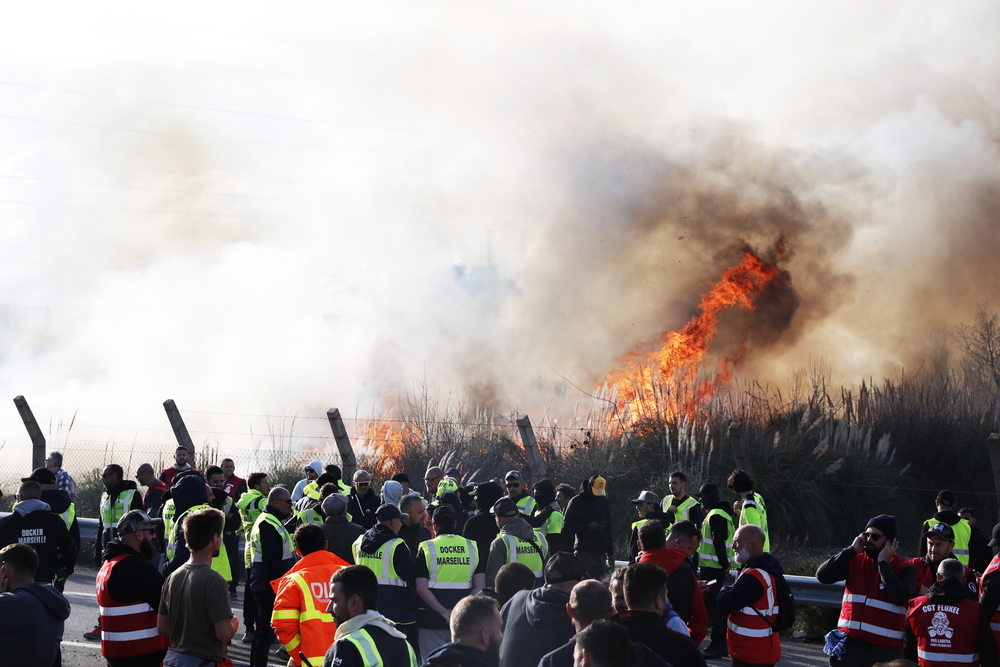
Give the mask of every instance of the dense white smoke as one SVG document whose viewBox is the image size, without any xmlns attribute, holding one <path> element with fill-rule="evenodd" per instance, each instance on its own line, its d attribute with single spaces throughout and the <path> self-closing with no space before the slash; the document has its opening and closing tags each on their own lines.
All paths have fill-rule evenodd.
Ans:
<svg viewBox="0 0 1000 667">
<path fill-rule="evenodd" d="M 734 262 L 741 242 L 766 249 L 784 237 L 799 305 L 788 325 L 757 334 L 740 374 L 779 382 L 820 356 L 848 384 L 920 363 L 927 341 L 965 319 L 999 286 L 1000 7 L 993 3 L 738 3 L 629 7 L 606 3 L 500 5 L 379 3 L 331 7 L 326 3 L 274 6 L 171 4 L 169 14 L 131 4 L 26 6 L 1 29 L 0 206 L 2 213 L 0 383 L 9 398 L 21 393 L 40 408 L 39 420 L 67 419 L 72 410 L 113 409 L 96 441 L 166 427 L 158 404 L 173 397 L 183 410 L 320 417 L 332 406 L 365 415 L 384 392 L 425 383 L 441 398 L 467 393 L 494 411 L 561 412 L 584 397 L 562 377 L 591 389 L 621 353 L 687 321 L 705 284 Z M 247 445 L 245 437 L 205 416 L 196 420 L 220 441 Z M 3 421 L 8 442 L 24 436 L 11 406 Z"/>
</svg>

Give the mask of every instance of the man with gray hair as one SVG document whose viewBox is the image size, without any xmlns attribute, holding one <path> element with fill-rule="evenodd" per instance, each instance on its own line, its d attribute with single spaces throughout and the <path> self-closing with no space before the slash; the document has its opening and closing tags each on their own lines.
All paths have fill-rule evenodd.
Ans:
<svg viewBox="0 0 1000 667">
<path fill-rule="evenodd" d="M 63 455 L 57 451 L 52 451 L 45 461 L 45 467 L 54 473 L 56 477 L 55 489 L 66 492 L 70 497 L 71 501 L 75 502 L 76 490 L 76 484 L 72 477 L 62 468 L 63 460 Z"/>
<path fill-rule="evenodd" d="M 371 486 L 371 476 L 367 471 L 357 470 L 353 477 L 354 485 L 349 495 L 348 512 L 352 517 L 353 522 L 358 524 L 367 531 L 374 527 L 377 521 L 375 513 L 380 506 L 380 499 Z"/>
<path fill-rule="evenodd" d="M 985 667 L 996 667 L 1000 662 L 997 645 L 987 619 L 982 613 L 980 604 L 966 586 L 966 568 L 959 560 L 950 558 L 940 562 L 937 572 L 937 580 L 925 595 L 910 600 L 904 643 L 904 657 L 919 663 L 923 667 L 960 663 L 979 664 Z"/>
</svg>

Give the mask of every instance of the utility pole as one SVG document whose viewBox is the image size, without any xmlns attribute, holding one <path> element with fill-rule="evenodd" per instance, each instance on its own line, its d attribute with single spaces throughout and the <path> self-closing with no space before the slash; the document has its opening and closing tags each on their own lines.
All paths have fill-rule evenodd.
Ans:
<svg viewBox="0 0 1000 667">
<path fill-rule="evenodd" d="M 13 400 L 15 405 L 32 441 L 32 470 L 45 466 L 46 440 L 26 400 L 23 395 L 18 395 Z"/>
<path fill-rule="evenodd" d="M 332 408 L 326 411 L 341 459 L 342 479 L 349 483 L 357 469 L 357 462 L 351 441 L 338 408 Z"/>
<path fill-rule="evenodd" d="M 516 420 L 529 469 L 532 485 L 546 477 L 546 468 L 544 460 L 538 447 L 536 438 L 534 434 L 530 419 L 527 414 L 522 414 Z"/>
<path fill-rule="evenodd" d="M 173 399 L 167 399 L 163 404 L 164 408 L 178 444 L 187 448 L 190 454 L 190 458 L 189 462 L 192 467 L 196 467 L 195 458 L 195 447 L 188 432 L 183 419 Z"/>
</svg>

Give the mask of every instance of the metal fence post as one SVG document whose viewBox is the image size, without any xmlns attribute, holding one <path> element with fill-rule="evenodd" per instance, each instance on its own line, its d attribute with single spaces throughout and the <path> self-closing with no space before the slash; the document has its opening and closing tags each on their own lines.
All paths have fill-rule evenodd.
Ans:
<svg viewBox="0 0 1000 667">
<path fill-rule="evenodd" d="M 195 447 L 187 430 L 185 424 L 173 399 L 167 399 L 163 404 L 166 414 L 178 443 L 188 449 L 190 456 L 189 462 L 192 467 L 196 467 L 195 451 Z"/>
<path fill-rule="evenodd" d="M 45 462 L 46 440 L 26 400 L 23 395 L 18 395 L 13 400 L 15 405 L 32 441 L 32 470 L 45 466 Z"/>
<path fill-rule="evenodd" d="M 546 468 L 544 460 L 538 447 L 536 438 L 534 434 L 530 419 L 527 414 L 522 414 L 517 418 L 516 423 L 518 427 L 526 457 L 531 477 L 531 483 L 533 484 L 546 477 Z"/>
<path fill-rule="evenodd" d="M 357 462 L 353 447 L 338 408 L 332 408 L 326 411 L 341 459 L 342 479 L 350 483 L 357 468 Z"/>
</svg>

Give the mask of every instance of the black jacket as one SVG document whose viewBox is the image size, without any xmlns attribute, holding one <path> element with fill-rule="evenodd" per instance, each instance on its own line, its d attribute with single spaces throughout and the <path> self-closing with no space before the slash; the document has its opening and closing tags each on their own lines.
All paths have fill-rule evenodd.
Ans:
<svg viewBox="0 0 1000 667">
<path fill-rule="evenodd" d="M 60 515 L 67 511 L 73 503 L 67 492 L 54 489 L 50 489 L 41 491 L 41 500 L 50 506 L 51 511 Z M 81 544 L 79 517 L 76 517 L 68 528 L 71 537 L 77 549 L 77 555 L 79 555 Z"/>
<path fill-rule="evenodd" d="M 448 642 L 429 654 L 422 667 L 497 667 L 498 663 L 483 651 L 472 647 L 452 642 Z"/>
<path fill-rule="evenodd" d="M 566 508 L 562 532 L 564 548 L 569 548 L 572 543 L 572 550 L 590 554 L 608 554 L 609 561 L 613 562 L 613 546 L 611 528 L 610 506 L 607 496 L 594 496 L 589 485 L 586 485 L 583 491 L 572 498 Z M 588 527 L 593 522 L 604 527 L 596 531 L 590 531 Z"/>
<path fill-rule="evenodd" d="M 689 636 L 668 629 L 659 615 L 654 612 L 629 610 L 616 615 L 612 618 L 625 626 L 632 641 L 645 644 L 675 667 L 706 667 L 706 662 L 700 651 Z"/>
<path fill-rule="evenodd" d="M 359 496 L 356 488 L 352 488 L 348 500 L 348 512 L 351 516 L 353 522 L 361 526 L 366 530 L 371 529 L 377 522 L 375 512 L 380 505 L 380 500 L 378 495 L 369 487 L 367 492 L 364 496 Z"/>
<path fill-rule="evenodd" d="M 570 598 L 569 594 L 558 589 L 545 587 L 516 593 L 503 607 L 501 613 L 504 624 L 504 640 L 501 645 L 500 667 L 524 667 L 528 665 L 537 665 L 543 656 L 566 643 L 576 633 L 566 608 Z"/>
<path fill-rule="evenodd" d="M 28 544 L 34 548 L 40 560 L 35 574 L 35 582 L 52 583 L 58 570 L 65 570 L 67 575 L 72 573 L 77 555 L 77 549 L 63 520 L 51 511 L 49 505 L 37 499 L 29 499 L 16 504 L 11 514 L 0 520 L 0 548 L 18 542 Z"/>
<path fill-rule="evenodd" d="M 819 582 L 825 584 L 831 584 L 846 580 L 849 572 L 850 563 L 855 557 L 870 560 L 870 566 L 878 569 L 888 601 L 895 605 L 906 606 L 915 589 L 917 578 L 916 570 L 911 564 L 902 569 L 897 575 L 892 570 L 889 562 L 877 560 L 868 556 L 864 551 L 860 553 L 856 552 L 853 547 L 849 546 L 820 565 L 817 570 L 816 577 Z"/>
<path fill-rule="evenodd" d="M 352 547 L 357 538 L 364 534 L 365 530 L 359 525 L 349 521 L 345 515 L 328 516 L 321 525 L 328 544 L 327 549 L 350 564 L 354 564 L 354 559 Z"/>
<path fill-rule="evenodd" d="M 0 655 L 2 664 L 23 667 L 49 667 L 54 664 L 64 632 L 64 621 L 70 616 L 70 605 L 66 598 L 49 583 L 31 583 L 17 588 L 11 592 L 0 595 Z"/>
<path fill-rule="evenodd" d="M 283 558 L 283 552 L 282 537 L 276 528 L 266 521 L 262 521 L 259 532 L 261 545 L 262 561 L 252 563 L 248 579 L 252 592 L 266 592 L 273 595 L 273 591 L 270 582 L 284 575 L 295 564 L 295 558 Z M 263 511 L 272 515 L 282 521 L 283 516 L 277 509 L 268 504 Z"/>
<path fill-rule="evenodd" d="M 628 667 L 671 667 L 659 654 L 646 645 L 639 642 L 631 642 L 630 651 L 628 658 Z M 574 667 L 575 636 L 563 646 L 545 655 L 539 663 L 538 667 Z"/>
<path fill-rule="evenodd" d="M 754 605 L 765 593 L 764 587 L 755 576 L 745 575 L 747 576 L 737 576 L 737 580 L 731 585 L 725 586 L 719 591 L 716 602 L 718 613 L 727 615 L 741 608 Z M 740 573 L 749 568 L 761 569 L 773 575 L 783 575 L 784 571 L 779 561 L 771 554 L 766 552 L 741 567 Z"/>
<path fill-rule="evenodd" d="M 397 623 L 410 623 L 416 621 L 415 561 L 405 544 L 395 549 L 391 555 L 393 568 L 398 578 L 409 584 L 405 587 L 379 584 L 379 613 Z M 363 534 L 360 551 L 372 555 L 387 542 L 398 537 L 387 525 L 377 523 L 374 527 Z"/>
<path fill-rule="evenodd" d="M 991 628 L 988 616 L 982 609 L 979 618 L 979 622 L 976 645 L 982 667 L 996 667 L 1000 662 L 1000 653 Z M 927 596 L 927 602 L 935 604 L 954 605 L 964 600 L 976 600 L 968 589 L 955 579 L 949 578 L 935 583 L 931 588 Z M 916 638 L 908 621 L 905 625 L 904 650 L 904 657 L 916 663 L 918 658 Z"/>
<path fill-rule="evenodd" d="M 195 506 L 207 504 L 207 499 L 204 480 L 196 476 L 187 476 L 177 481 L 170 491 L 175 507 L 174 522 L 176 526 L 176 538 L 174 546 L 174 557 L 165 564 L 163 575 L 167 577 L 188 561 L 190 554 L 183 531 L 183 515 Z M 170 535 L 166 535 L 165 540 L 170 541 Z"/>
</svg>

